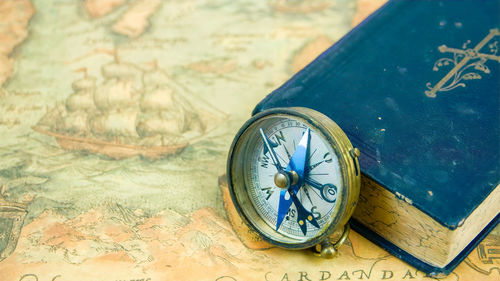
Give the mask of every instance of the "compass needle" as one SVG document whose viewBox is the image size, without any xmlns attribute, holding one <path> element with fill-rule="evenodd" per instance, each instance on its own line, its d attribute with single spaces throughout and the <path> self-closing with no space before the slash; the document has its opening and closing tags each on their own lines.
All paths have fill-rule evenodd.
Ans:
<svg viewBox="0 0 500 281">
<path fill-rule="evenodd" d="M 294 204 L 295 204 L 297 211 L 297 221 L 304 235 L 308 234 L 307 233 L 307 226 L 306 221 L 310 222 L 313 225 L 318 228 L 320 228 L 319 224 L 314 217 L 312 213 L 305 208 L 298 198 L 295 192 L 293 190 L 290 194 Z"/>
<path fill-rule="evenodd" d="M 281 190 L 280 195 L 278 207 L 278 214 L 277 219 L 276 230 L 278 230 L 286 215 L 292 203 L 292 201 L 289 197 L 288 201 L 285 197 L 288 191 L 286 190 Z"/>
<path fill-rule="evenodd" d="M 286 172 L 291 173 L 295 172 L 298 176 L 298 182 L 291 185 L 287 190 L 283 190 L 280 192 L 280 196 L 278 204 L 278 214 L 276 226 L 276 230 L 278 230 L 285 216 L 292 204 L 292 200 L 286 200 L 285 197 L 287 191 L 288 191 L 290 195 L 299 189 L 302 184 L 306 159 L 307 152 L 309 144 L 310 134 L 310 130 L 307 128 L 297 147 L 294 153 L 291 157 L 288 165 L 285 170 Z M 264 138 L 265 136 L 262 129 L 260 129 L 261 134 Z"/>
<path fill-rule="evenodd" d="M 274 150 L 270 143 L 270 141 L 267 137 L 261 127 L 260 129 L 260 133 L 265 146 L 265 149 L 263 154 L 267 154 L 266 153 L 266 148 L 269 153 L 271 157 L 271 159 L 274 165 L 277 169 L 278 171 L 282 170 L 282 168 Z"/>
<path fill-rule="evenodd" d="M 288 171 L 295 171 L 299 175 L 299 179 L 303 180 L 306 161 L 307 160 L 306 156 L 308 151 L 310 138 L 310 130 L 311 129 L 307 128 L 294 152 L 286 169 Z M 300 187 L 298 183 L 296 186 Z"/>
<path fill-rule="evenodd" d="M 289 160 L 290 160 L 292 156 L 291 155 L 286 146 L 286 145 L 283 144 L 283 147 L 286 153 Z"/>
</svg>

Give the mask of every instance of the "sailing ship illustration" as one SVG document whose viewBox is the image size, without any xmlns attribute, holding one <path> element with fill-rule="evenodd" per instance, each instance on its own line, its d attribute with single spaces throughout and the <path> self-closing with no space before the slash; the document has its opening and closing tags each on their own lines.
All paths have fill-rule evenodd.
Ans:
<svg viewBox="0 0 500 281">
<path fill-rule="evenodd" d="M 163 70 L 158 68 L 156 62 L 151 70 L 144 70 L 136 65 L 118 61 L 115 57 L 115 61 L 102 66 L 101 70 L 103 81 L 98 84 L 96 78 L 85 73 L 85 77 L 72 82 L 73 92 L 66 100 L 47 112 L 33 129 L 41 133 L 55 137 L 60 147 L 67 150 L 81 150 L 108 156 L 115 159 L 120 159 L 141 155 L 147 158 L 159 158 L 179 153 L 189 145 L 201 139 L 221 123 L 227 116 L 200 99 L 181 94 L 186 90 L 173 82 Z"/>
<path fill-rule="evenodd" d="M 16 247 L 27 212 L 27 204 L 25 203 L 12 202 L 8 201 L 4 198 L 5 190 L 5 185 L 0 188 L 0 262 L 6 258 L 13 253 Z"/>
</svg>

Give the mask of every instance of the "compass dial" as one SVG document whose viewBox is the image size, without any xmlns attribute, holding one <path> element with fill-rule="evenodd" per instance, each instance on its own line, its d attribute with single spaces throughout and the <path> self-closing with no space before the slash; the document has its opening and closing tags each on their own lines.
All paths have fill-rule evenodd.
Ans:
<svg viewBox="0 0 500 281">
<path fill-rule="evenodd" d="M 264 239 L 279 246 L 291 248 L 306 248 L 327 239 L 332 232 L 344 226 L 352 213 L 359 194 L 359 168 L 354 149 L 341 129 L 327 117 L 316 111 L 304 108 L 270 109 L 253 117 L 245 124 L 236 137 L 231 147 L 228 162 L 229 187 L 233 201 L 238 211 L 253 230 L 257 231 Z"/>
<path fill-rule="evenodd" d="M 248 190 L 251 202 L 258 213 L 269 226 L 276 228 L 279 233 L 294 238 L 314 237 L 329 221 L 336 203 L 337 194 L 342 186 L 341 175 L 338 157 L 325 139 L 314 128 L 310 133 L 309 148 L 306 157 L 304 175 L 304 185 L 298 189 L 297 197 L 305 209 L 310 211 L 318 223 L 319 228 L 305 221 L 306 229 L 305 233 L 301 230 L 298 220 L 298 212 L 296 204 L 292 204 L 286 213 L 284 220 L 277 227 L 280 198 L 281 191 L 285 192 L 285 199 L 289 199 L 290 193 L 277 186 L 274 181 L 277 170 L 273 164 L 270 155 L 270 151 L 266 149 L 264 143 L 257 141 L 251 152 L 247 176 L 245 180 L 248 186 L 254 187 Z M 276 122 L 267 124 L 263 129 L 282 167 L 287 167 L 293 154 L 303 135 L 309 127 L 297 118 L 289 117 L 287 118 L 277 118 Z M 311 182 L 319 183 L 313 186 Z"/>
</svg>

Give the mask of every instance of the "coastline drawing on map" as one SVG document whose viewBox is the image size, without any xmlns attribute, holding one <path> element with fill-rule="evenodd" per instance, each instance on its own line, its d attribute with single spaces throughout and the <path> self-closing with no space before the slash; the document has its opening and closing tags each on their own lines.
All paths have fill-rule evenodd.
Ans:
<svg viewBox="0 0 500 281">
<path fill-rule="evenodd" d="M 73 92 L 67 99 L 47 112 L 33 129 L 41 133 L 55 137 L 60 147 L 67 150 L 81 150 L 104 155 L 116 159 L 120 159 L 139 155 L 149 158 L 159 158 L 179 153 L 189 145 L 199 140 L 221 123 L 225 116 L 205 102 L 201 102 L 183 95 L 183 88 L 176 85 L 154 61 L 152 69 L 145 70 L 133 64 L 119 61 L 115 55 L 115 61 L 102 66 L 101 70 L 103 82 L 98 84 L 96 77 L 89 76 L 83 68 L 84 77 L 72 83 Z"/>
<path fill-rule="evenodd" d="M 1 261 L 10 255 L 15 250 L 20 234 L 24 220 L 27 214 L 27 207 L 25 203 L 19 203 L 7 201 L 4 197 L 5 191 L 5 184 L 0 189 L 0 261 Z"/>
</svg>

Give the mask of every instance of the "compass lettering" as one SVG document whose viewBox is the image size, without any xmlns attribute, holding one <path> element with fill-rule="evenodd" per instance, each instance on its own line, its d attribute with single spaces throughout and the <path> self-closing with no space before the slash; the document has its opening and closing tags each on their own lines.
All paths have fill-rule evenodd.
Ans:
<svg viewBox="0 0 500 281">
<path fill-rule="evenodd" d="M 324 154 L 323 158 L 326 163 L 331 163 L 333 161 L 330 155 L 330 152 L 328 152 Z"/>
<path fill-rule="evenodd" d="M 279 131 L 279 133 L 275 134 L 275 137 L 277 145 L 282 145 L 282 142 L 286 142 L 285 136 L 283 135 L 283 131 Z"/>
<path fill-rule="evenodd" d="M 285 218 L 287 220 L 291 220 L 289 219 L 295 218 L 296 212 L 296 210 L 294 209 L 289 209 Z"/>
<path fill-rule="evenodd" d="M 273 188 L 271 187 L 264 187 L 266 188 L 262 188 L 261 191 L 265 192 L 267 196 L 266 195 L 266 200 L 270 200 L 269 199 L 273 193 L 275 191 L 271 189 Z"/>
<path fill-rule="evenodd" d="M 285 160 L 289 161 L 291 157 L 291 154 L 285 144 L 287 142 L 282 130 L 278 131 L 274 135 L 274 140 L 275 138 L 276 142 L 270 142 L 271 147 L 276 148 L 274 147 L 282 146 L 284 149 L 287 156 L 287 159 Z M 292 122 L 287 122 L 289 123 L 282 123 L 281 126 L 282 129 L 287 127 L 291 127 L 292 126 Z M 281 158 L 278 153 L 278 157 L 279 157 L 284 160 L 286 159 Z"/>
<path fill-rule="evenodd" d="M 269 157 L 268 157 L 265 155 L 261 156 L 263 157 L 259 157 L 258 161 L 260 162 L 261 167 L 266 168 L 268 168 L 269 161 Z"/>
<path fill-rule="evenodd" d="M 321 213 L 317 211 L 318 207 L 317 206 L 313 206 L 311 209 L 311 213 L 315 216 L 313 217 L 318 220 L 321 219 Z"/>
</svg>

